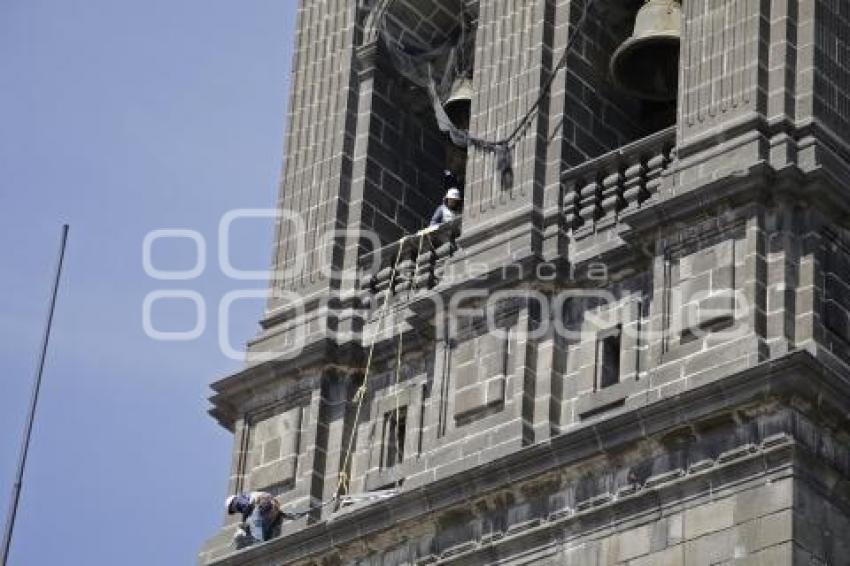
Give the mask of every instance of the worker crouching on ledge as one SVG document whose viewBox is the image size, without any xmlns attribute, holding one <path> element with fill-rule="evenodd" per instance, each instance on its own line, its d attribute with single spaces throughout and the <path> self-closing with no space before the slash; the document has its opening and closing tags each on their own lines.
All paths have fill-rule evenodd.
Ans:
<svg viewBox="0 0 850 566">
<path fill-rule="evenodd" d="M 237 529 L 234 539 L 235 547 L 239 549 L 249 546 L 255 542 L 263 542 L 275 537 L 279 534 L 281 524 L 284 518 L 289 518 L 290 515 L 281 511 L 279 500 L 267 492 L 252 492 L 247 495 L 241 494 L 228 497 L 225 503 L 228 514 L 242 514 L 242 522 Z"/>
<path fill-rule="evenodd" d="M 444 223 L 452 221 L 461 214 L 462 204 L 462 199 L 456 178 L 452 173 L 446 171 L 443 178 L 444 186 L 447 190 L 443 203 L 438 207 L 433 216 L 430 223 L 431 227 L 438 226 Z"/>
</svg>

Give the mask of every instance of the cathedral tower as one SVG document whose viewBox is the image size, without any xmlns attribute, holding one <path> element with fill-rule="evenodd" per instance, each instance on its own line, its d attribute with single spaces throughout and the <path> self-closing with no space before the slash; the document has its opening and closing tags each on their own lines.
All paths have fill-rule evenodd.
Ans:
<svg viewBox="0 0 850 566">
<path fill-rule="evenodd" d="M 214 384 L 211 414 L 235 435 L 229 492 L 262 490 L 277 494 L 296 519 L 284 522 L 277 539 L 237 551 L 231 545 L 235 524 L 230 518 L 199 555 L 204 565 L 492 563 L 592 565 L 843 564 L 850 550 L 850 384 L 850 3 L 831 0 L 300 0 L 271 298 L 243 370 Z M 423 232 L 444 193 L 443 170 L 453 170 L 465 195 L 462 218 Z M 449 99 L 465 101 L 465 115 L 442 112 Z"/>
</svg>

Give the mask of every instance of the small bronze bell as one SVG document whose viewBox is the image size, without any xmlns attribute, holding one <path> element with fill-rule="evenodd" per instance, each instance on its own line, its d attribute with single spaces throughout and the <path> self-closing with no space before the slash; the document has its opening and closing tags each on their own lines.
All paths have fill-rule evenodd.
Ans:
<svg viewBox="0 0 850 566">
<path fill-rule="evenodd" d="M 680 0 L 648 0 L 638 12 L 633 33 L 615 52 L 611 61 L 611 70 L 613 78 L 618 87 L 640 98 L 658 101 L 668 101 L 676 99 L 678 84 L 682 8 Z"/>
<path fill-rule="evenodd" d="M 454 83 L 450 93 L 443 106 L 447 114 L 457 129 L 466 130 L 469 128 L 473 91 L 472 80 L 468 78 L 458 78 Z"/>
</svg>

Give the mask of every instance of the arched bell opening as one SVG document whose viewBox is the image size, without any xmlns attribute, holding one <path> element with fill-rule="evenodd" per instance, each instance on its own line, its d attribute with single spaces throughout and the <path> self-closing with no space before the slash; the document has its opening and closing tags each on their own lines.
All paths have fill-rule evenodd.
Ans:
<svg viewBox="0 0 850 566">
<path fill-rule="evenodd" d="M 611 77 L 617 88 L 642 102 L 641 119 L 650 133 L 674 125 L 676 120 L 682 27 L 682 5 L 680 0 L 647 0 L 626 20 L 633 23 L 630 34 L 619 46 L 611 57 L 610 68 Z"/>
<path fill-rule="evenodd" d="M 467 149 L 454 143 L 448 127 L 466 132 L 470 125 L 474 95 L 473 86 L 474 56 L 478 14 L 478 0 L 394 0 L 386 4 L 378 24 L 380 35 L 396 73 L 419 89 L 416 108 L 421 109 L 420 118 L 435 123 L 444 142 L 442 169 L 451 171 L 463 184 L 466 175 Z"/>
<path fill-rule="evenodd" d="M 619 46 L 611 58 L 611 74 L 617 87 L 643 100 L 658 102 L 676 101 L 678 89 L 679 59 L 681 39 L 682 6 L 678 0 L 648 0 L 636 13 L 633 34 Z"/>
<path fill-rule="evenodd" d="M 670 127 L 676 123 L 681 32 L 681 2 L 677 0 L 595 0 L 566 64 L 566 90 L 563 160 L 566 169 Z M 574 0 L 570 5 L 570 19 L 575 29 L 588 0 Z"/>
<path fill-rule="evenodd" d="M 467 163 L 467 149 L 455 144 L 441 126 L 440 120 L 449 120 L 459 129 L 468 129 L 473 99 L 472 82 L 475 30 L 478 12 L 470 9 L 478 3 L 449 0 L 393 0 L 389 2 L 378 1 L 372 4 L 374 33 L 364 30 L 378 44 L 373 56 L 377 57 L 371 80 L 369 115 L 369 138 L 366 151 L 367 160 L 363 216 L 365 224 L 371 226 L 384 244 L 427 226 L 434 212 L 447 193 L 445 170 L 451 171 L 463 189 Z"/>
<path fill-rule="evenodd" d="M 637 101 L 640 107 L 639 118 L 646 134 L 664 129 L 675 124 L 676 118 L 682 25 L 682 0 L 630 0 L 625 2 L 615 2 L 619 6 L 604 13 L 617 37 L 616 47 L 611 54 L 607 71 L 613 87 L 620 95 Z"/>
</svg>

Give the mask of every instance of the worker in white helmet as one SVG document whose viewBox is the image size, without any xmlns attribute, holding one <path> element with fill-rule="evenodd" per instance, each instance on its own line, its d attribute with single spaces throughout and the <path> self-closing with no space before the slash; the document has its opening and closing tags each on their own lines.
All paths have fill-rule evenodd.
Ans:
<svg viewBox="0 0 850 566">
<path fill-rule="evenodd" d="M 430 222 L 430 226 L 438 226 L 444 223 L 449 222 L 456 218 L 461 213 L 462 199 L 461 194 L 454 175 L 447 171 L 444 176 L 444 184 L 449 186 L 442 204 L 436 210 Z"/>
<path fill-rule="evenodd" d="M 243 522 L 239 525 L 234 540 L 238 549 L 249 545 L 256 541 L 260 542 L 267 541 L 275 535 L 283 519 L 289 518 L 289 514 L 283 513 L 280 508 L 280 502 L 277 498 L 266 492 L 252 492 L 248 494 L 232 495 L 226 499 L 225 506 L 228 514 L 241 514 Z"/>
</svg>

